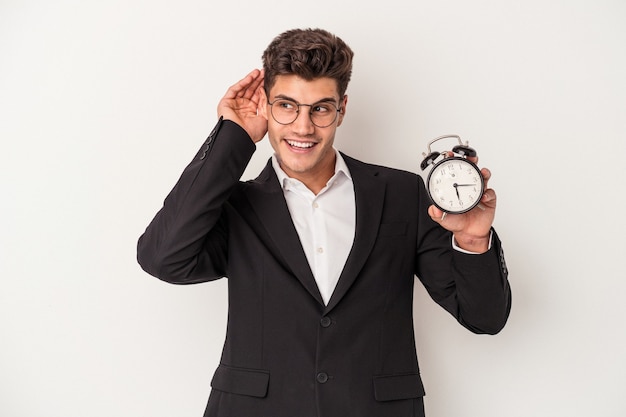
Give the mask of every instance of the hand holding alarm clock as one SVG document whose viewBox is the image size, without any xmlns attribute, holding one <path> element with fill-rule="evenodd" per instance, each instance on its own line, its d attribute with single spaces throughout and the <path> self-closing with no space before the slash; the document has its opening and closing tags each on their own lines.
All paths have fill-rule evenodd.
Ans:
<svg viewBox="0 0 626 417">
<path fill-rule="evenodd" d="M 429 209 L 429 216 L 443 227 L 454 233 L 455 240 L 460 247 L 471 251 L 482 251 L 486 250 L 495 213 L 496 200 L 495 191 L 486 187 L 491 174 L 486 168 L 480 169 L 477 165 L 478 159 L 476 151 L 465 143 L 461 142 L 461 138 L 457 135 L 446 135 L 435 138 L 428 143 L 428 153 L 423 154 L 424 158 L 420 166 L 422 170 L 430 169 L 426 182 L 428 194 L 433 204 Z M 430 150 L 433 143 L 448 138 L 456 139 L 459 143 L 450 151 L 439 152 Z"/>
<path fill-rule="evenodd" d="M 433 139 L 428 145 L 428 154 L 422 154 L 426 157 L 421 164 L 422 171 L 432 165 L 427 181 L 427 189 L 433 204 L 446 213 L 460 214 L 470 210 L 479 204 L 485 188 L 484 178 L 479 168 L 467 157 L 476 157 L 477 153 L 474 149 L 462 144 L 460 137 L 456 135 L 446 135 Z M 431 152 L 431 146 L 434 142 L 447 138 L 457 138 L 460 143 L 451 150 L 455 156 L 449 157 L 447 152 Z"/>
</svg>

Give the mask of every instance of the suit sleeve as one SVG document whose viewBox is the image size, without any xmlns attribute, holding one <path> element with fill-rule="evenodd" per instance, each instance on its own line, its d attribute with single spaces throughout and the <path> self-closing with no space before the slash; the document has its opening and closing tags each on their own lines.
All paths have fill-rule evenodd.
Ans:
<svg viewBox="0 0 626 417">
<path fill-rule="evenodd" d="M 163 204 L 138 241 L 137 250 L 137 259 L 142 268 L 151 275 L 168 282 L 179 284 L 189 284 L 217 279 L 226 275 L 228 235 L 228 228 L 223 208 L 232 192 L 236 188 L 243 173 L 256 148 L 255 144 L 241 127 L 233 122 L 220 119 L 208 138 L 192 161 L 185 169 Z"/>
<path fill-rule="evenodd" d="M 428 216 L 427 210 L 430 203 L 421 177 L 419 183 L 419 214 L 416 273 L 431 297 L 440 305 L 455 317 L 459 323 L 474 333 L 496 334 L 503 328 L 509 316 L 511 305 L 511 292 L 508 280 L 508 274 L 501 243 L 494 229 L 491 249 L 484 254 L 469 254 L 454 250 L 451 244 L 451 233 L 441 227 Z"/>
</svg>

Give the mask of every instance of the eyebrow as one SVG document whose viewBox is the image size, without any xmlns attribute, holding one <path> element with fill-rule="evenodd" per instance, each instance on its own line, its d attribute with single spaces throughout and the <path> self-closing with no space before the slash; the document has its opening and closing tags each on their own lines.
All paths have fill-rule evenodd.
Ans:
<svg viewBox="0 0 626 417">
<path fill-rule="evenodd" d="M 311 104 L 323 103 L 326 102 L 330 102 L 334 104 L 337 104 L 337 98 L 333 97 L 326 97 L 315 101 Z M 304 104 L 302 103 L 301 103 L 297 100 L 293 98 L 283 94 L 279 94 L 274 97 L 274 99 L 283 99 L 292 101 L 298 104 Z"/>
</svg>

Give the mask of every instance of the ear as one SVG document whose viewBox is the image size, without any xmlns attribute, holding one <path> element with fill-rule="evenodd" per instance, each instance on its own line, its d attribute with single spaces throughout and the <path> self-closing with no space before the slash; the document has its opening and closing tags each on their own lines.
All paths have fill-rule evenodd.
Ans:
<svg viewBox="0 0 626 417">
<path fill-rule="evenodd" d="M 259 88 L 259 101 L 258 106 L 259 114 L 267 120 L 268 120 L 268 99 L 266 95 L 265 90 L 262 85 Z"/>
<path fill-rule="evenodd" d="M 339 126 L 342 124 L 344 116 L 345 116 L 348 99 L 348 96 L 346 95 L 345 94 L 340 104 L 341 109 L 339 113 L 337 126 Z"/>
</svg>

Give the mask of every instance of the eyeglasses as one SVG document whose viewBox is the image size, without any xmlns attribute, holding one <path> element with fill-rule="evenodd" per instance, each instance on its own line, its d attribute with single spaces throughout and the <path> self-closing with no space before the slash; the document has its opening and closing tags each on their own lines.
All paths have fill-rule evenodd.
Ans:
<svg viewBox="0 0 626 417">
<path fill-rule="evenodd" d="M 267 102 L 271 107 L 271 112 L 272 116 L 277 123 L 284 125 L 288 125 L 296 121 L 301 107 L 306 106 L 310 107 L 309 114 L 311 122 L 316 126 L 320 128 L 324 128 L 329 126 L 335 122 L 338 114 L 341 110 L 334 103 L 328 102 L 321 102 L 313 104 L 300 104 L 292 100 L 284 99 L 277 99 L 273 102 Z"/>
</svg>

